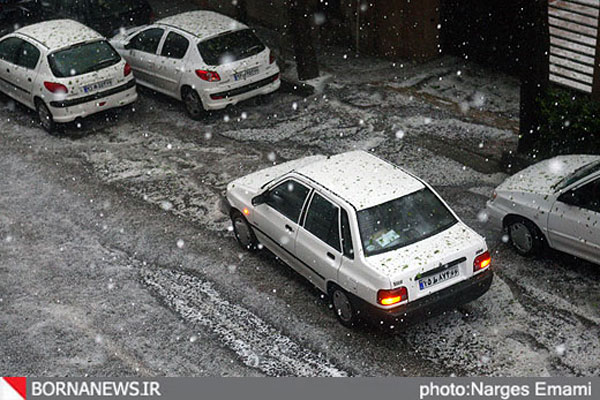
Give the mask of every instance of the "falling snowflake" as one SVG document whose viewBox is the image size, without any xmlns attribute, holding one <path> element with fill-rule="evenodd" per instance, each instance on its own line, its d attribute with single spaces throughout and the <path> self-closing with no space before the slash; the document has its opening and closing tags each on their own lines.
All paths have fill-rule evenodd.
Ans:
<svg viewBox="0 0 600 400">
<path fill-rule="evenodd" d="M 168 211 L 172 209 L 173 208 L 173 204 L 169 201 L 161 201 L 160 204 L 160 206 L 163 210 Z"/>
</svg>

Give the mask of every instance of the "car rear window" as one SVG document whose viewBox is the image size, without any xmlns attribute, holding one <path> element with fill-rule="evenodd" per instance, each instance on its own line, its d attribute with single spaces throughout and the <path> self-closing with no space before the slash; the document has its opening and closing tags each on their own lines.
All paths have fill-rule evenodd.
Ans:
<svg viewBox="0 0 600 400">
<path fill-rule="evenodd" d="M 67 77 L 80 75 L 99 70 L 118 63 L 121 59 L 119 55 L 109 43 L 103 40 L 95 42 L 75 45 L 66 49 L 58 51 L 49 55 L 48 58 L 51 70 L 56 77 Z"/>
<path fill-rule="evenodd" d="M 198 44 L 199 51 L 205 63 L 209 65 L 220 65 L 247 58 L 257 54 L 265 50 L 265 47 L 251 29 L 246 29 L 228 33 L 226 33 L 217 37 L 203 41 Z"/>
<path fill-rule="evenodd" d="M 431 190 L 425 188 L 416 192 L 380 205 L 357 212 L 361 238 L 366 256 L 379 254 L 406 246 L 419 241 L 443 231 L 454 225 L 457 221 L 451 212 Z"/>
</svg>

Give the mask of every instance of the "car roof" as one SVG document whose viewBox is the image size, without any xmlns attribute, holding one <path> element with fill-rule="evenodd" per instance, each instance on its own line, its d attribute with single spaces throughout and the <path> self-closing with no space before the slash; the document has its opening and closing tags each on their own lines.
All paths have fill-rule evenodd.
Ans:
<svg viewBox="0 0 600 400">
<path fill-rule="evenodd" d="M 38 23 L 21 28 L 14 32 L 33 39 L 40 43 L 50 50 L 53 50 L 93 40 L 103 39 L 103 36 L 92 29 L 76 21 L 67 19 L 61 19 L 48 21 Z"/>
<path fill-rule="evenodd" d="M 247 26 L 230 17 L 211 11 L 202 10 L 187 12 L 164 18 L 156 22 L 156 25 L 165 25 L 177 28 L 187 32 L 201 39 L 205 39 L 211 37 L 230 31 L 234 31 L 248 28 Z"/>
<path fill-rule="evenodd" d="M 347 202 L 359 211 L 402 197 L 425 187 L 423 183 L 412 175 L 393 165 L 365 151 L 354 151 L 320 159 L 314 162 L 296 169 L 295 172 L 319 184 Z"/>
</svg>

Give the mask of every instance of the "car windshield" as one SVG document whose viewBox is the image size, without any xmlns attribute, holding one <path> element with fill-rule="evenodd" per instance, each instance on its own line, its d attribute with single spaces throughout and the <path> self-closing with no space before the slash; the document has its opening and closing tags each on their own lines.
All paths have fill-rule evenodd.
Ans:
<svg viewBox="0 0 600 400">
<path fill-rule="evenodd" d="M 445 230 L 457 223 L 457 220 L 449 210 L 433 192 L 426 187 L 418 191 L 403 197 L 358 212 L 358 219 L 359 229 L 366 257 L 397 249 L 427 238 Z"/>
<path fill-rule="evenodd" d="M 209 65 L 220 65 L 225 64 L 250 57 L 259 53 L 265 50 L 265 46 L 252 31 L 248 29 L 244 29 L 229 33 L 224 34 L 214 38 L 203 41 L 198 44 L 199 51 L 204 61 Z"/>
<path fill-rule="evenodd" d="M 51 70 L 56 77 L 66 77 L 75 76 L 99 70 L 118 63 L 121 59 L 119 55 L 107 41 L 97 41 L 95 42 L 75 45 L 66 49 L 58 51 L 49 55 L 48 58 Z"/>
<path fill-rule="evenodd" d="M 567 187 L 585 177 L 600 170 L 600 160 L 598 160 L 580 167 L 571 174 L 561 180 L 556 186 L 556 190 L 561 190 Z"/>
</svg>

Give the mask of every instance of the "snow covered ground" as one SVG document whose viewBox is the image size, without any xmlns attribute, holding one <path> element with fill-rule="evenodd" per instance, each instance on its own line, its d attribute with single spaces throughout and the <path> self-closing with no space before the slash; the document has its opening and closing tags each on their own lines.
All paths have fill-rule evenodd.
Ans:
<svg viewBox="0 0 600 400">
<path fill-rule="evenodd" d="M 600 268 L 554 251 L 537 260 L 521 259 L 485 222 L 480 213 L 493 188 L 506 177 L 496 166 L 502 151 L 516 148 L 518 89 L 515 81 L 448 57 L 425 65 L 404 65 L 347 55 L 335 48 L 321 60 L 330 78 L 323 92 L 306 99 L 284 91 L 216 113 L 200 123 L 187 119 L 179 103 L 144 89 L 133 110 L 88 118 L 80 128 L 71 124 L 61 138 L 46 135 L 34 122 L 34 114 L 0 96 L 0 334 L 4 339 L 0 344 L 0 374 L 53 375 L 267 375 L 271 376 L 500 375 L 598 375 L 600 371 Z M 487 238 L 497 275 L 490 291 L 477 301 L 393 335 L 371 327 L 349 330 L 337 324 L 325 297 L 266 251 L 252 256 L 239 250 L 220 201 L 227 183 L 235 178 L 275 163 L 316 153 L 331 154 L 352 149 L 369 150 L 415 173 L 432 183 L 466 222 Z"/>
</svg>

